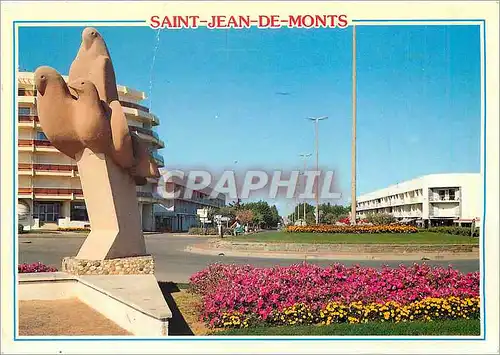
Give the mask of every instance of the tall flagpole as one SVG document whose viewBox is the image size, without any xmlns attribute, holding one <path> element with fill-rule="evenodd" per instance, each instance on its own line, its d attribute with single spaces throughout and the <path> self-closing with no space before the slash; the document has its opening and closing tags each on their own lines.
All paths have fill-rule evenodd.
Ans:
<svg viewBox="0 0 500 355">
<path fill-rule="evenodd" d="M 351 223 L 356 225 L 356 28 L 353 23 L 352 40 L 352 139 L 351 146 L 352 152 L 351 157 L 352 155 L 351 165 L 352 169 L 351 174 Z"/>
</svg>

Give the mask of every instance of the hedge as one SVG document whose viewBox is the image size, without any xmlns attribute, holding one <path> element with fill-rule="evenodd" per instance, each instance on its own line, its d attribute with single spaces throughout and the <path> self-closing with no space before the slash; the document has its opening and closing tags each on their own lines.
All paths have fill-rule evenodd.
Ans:
<svg viewBox="0 0 500 355">
<path fill-rule="evenodd" d="M 441 227 L 431 227 L 427 229 L 422 229 L 422 231 L 424 231 L 436 233 L 440 233 L 456 235 L 465 236 L 471 236 L 471 228 L 469 227 L 459 227 L 447 226 L 443 226 Z M 479 229 L 477 226 L 474 231 L 472 236 L 475 237 L 479 237 Z"/>
</svg>

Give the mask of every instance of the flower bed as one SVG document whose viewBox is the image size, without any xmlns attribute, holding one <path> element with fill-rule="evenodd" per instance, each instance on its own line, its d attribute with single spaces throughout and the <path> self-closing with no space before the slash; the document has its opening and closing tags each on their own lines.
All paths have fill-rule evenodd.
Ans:
<svg viewBox="0 0 500 355">
<path fill-rule="evenodd" d="M 351 221 L 350 217 L 346 217 L 339 219 L 338 222 L 339 223 L 346 225 L 351 225 Z M 367 224 L 370 222 L 366 219 L 360 219 L 362 220 L 357 220 L 357 224 Z"/>
<path fill-rule="evenodd" d="M 295 233 L 341 233 L 362 234 L 385 233 L 414 233 L 419 232 L 417 228 L 412 226 L 400 225 L 353 225 L 355 226 L 347 225 L 343 226 L 333 225 L 314 225 L 312 226 L 288 226 L 285 231 Z"/>
<path fill-rule="evenodd" d="M 462 315 L 454 298 L 473 304 L 465 316 L 475 316 L 478 307 L 479 285 L 479 273 L 463 274 L 452 268 L 433 268 L 426 265 L 400 266 L 396 268 L 384 267 L 380 269 L 356 266 L 350 267 L 338 264 L 325 268 L 305 263 L 285 267 L 261 268 L 249 266 L 214 264 L 192 276 L 190 280 L 191 291 L 202 296 L 201 318 L 211 327 L 246 326 L 260 324 L 294 324 L 293 321 L 301 323 L 343 322 L 385 319 L 385 312 L 389 311 L 391 320 L 397 320 L 391 314 L 400 315 L 400 319 L 422 319 L 418 309 L 430 302 L 427 311 L 435 309 L 430 304 L 438 303 L 447 307 L 451 304 L 454 314 L 450 313 L 445 317 Z M 444 314 L 438 314 L 437 318 L 442 319 Z"/>
<path fill-rule="evenodd" d="M 384 303 L 375 303 L 363 304 L 363 302 L 355 302 L 348 304 L 344 304 L 337 302 L 331 302 L 318 310 L 301 303 L 275 311 L 264 322 L 269 325 L 295 325 L 314 324 L 329 325 L 333 323 L 348 323 L 352 324 L 374 322 L 396 322 L 444 320 L 463 319 L 479 319 L 480 313 L 480 297 L 462 298 L 452 296 L 445 298 L 427 298 L 404 305 L 391 301 Z M 259 323 L 258 318 L 239 312 L 223 313 L 222 317 L 221 326 L 227 328 L 245 328 Z"/>
<path fill-rule="evenodd" d="M 31 273 L 50 272 L 54 272 L 58 271 L 56 268 L 49 266 L 43 264 L 39 262 L 35 263 L 27 264 L 29 263 L 18 264 L 18 272 L 21 273 Z"/>
</svg>

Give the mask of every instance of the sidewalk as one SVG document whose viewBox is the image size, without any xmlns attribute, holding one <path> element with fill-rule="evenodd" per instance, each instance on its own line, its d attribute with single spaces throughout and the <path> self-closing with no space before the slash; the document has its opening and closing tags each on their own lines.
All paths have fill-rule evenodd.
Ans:
<svg viewBox="0 0 500 355">
<path fill-rule="evenodd" d="M 45 231 L 43 232 L 33 232 L 18 234 L 19 239 L 26 238 L 52 238 L 69 237 L 73 237 L 86 238 L 88 234 L 87 232 L 74 232 L 52 231 Z"/>
<path fill-rule="evenodd" d="M 392 260 L 411 261 L 434 260 L 446 261 L 450 260 L 474 260 L 479 259 L 479 252 L 465 253 L 418 253 L 404 254 L 378 253 L 374 254 L 356 253 L 335 253 L 309 252 L 305 253 L 289 252 L 265 251 L 247 250 L 249 251 L 239 251 L 211 248 L 205 243 L 186 247 L 184 251 L 196 254 L 219 256 L 263 258 L 280 259 L 320 260 L 334 260 L 338 261 L 345 260 Z"/>
</svg>

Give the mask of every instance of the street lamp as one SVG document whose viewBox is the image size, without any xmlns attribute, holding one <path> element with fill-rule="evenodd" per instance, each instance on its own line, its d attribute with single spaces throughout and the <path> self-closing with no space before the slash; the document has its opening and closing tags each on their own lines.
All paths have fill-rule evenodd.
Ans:
<svg viewBox="0 0 500 355">
<path fill-rule="evenodd" d="M 236 193 L 236 205 L 238 208 L 240 204 L 239 201 L 238 190 L 238 186 L 236 182 L 235 180 L 236 185 L 235 187 Z M 236 181 L 236 165 L 238 164 L 238 160 L 234 160 L 234 166 L 235 179 Z"/>
<path fill-rule="evenodd" d="M 311 121 L 315 122 L 315 130 L 316 152 L 316 171 L 319 171 L 319 152 L 318 139 L 319 141 L 318 134 L 319 136 L 318 128 L 318 124 L 320 120 L 324 120 L 329 118 L 326 116 L 323 116 L 319 117 L 311 117 L 305 118 Z M 319 224 L 319 175 L 318 178 L 316 185 L 316 217 L 316 224 Z"/>
<path fill-rule="evenodd" d="M 356 223 L 356 207 L 357 202 L 356 197 L 356 118 L 357 114 L 356 101 L 357 97 L 356 66 L 356 28 L 357 27 L 353 26 L 352 39 L 352 128 L 351 151 L 351 222 L 354 226 Z"/>
<path fill-rule="evenodd" d="M 304 164 L 304 187 L 305 185 L 305 175 L 306 169 L 307 159 L 313 155 L 310 153 L 302 153 L 298 155 L 303 158 Z M 306 218 L 306 200 L 304 200 L 303 213 L 303 220 L 305 224 Z M 300 211 L 300 208 L 299 209 Z"/>
</svg>

